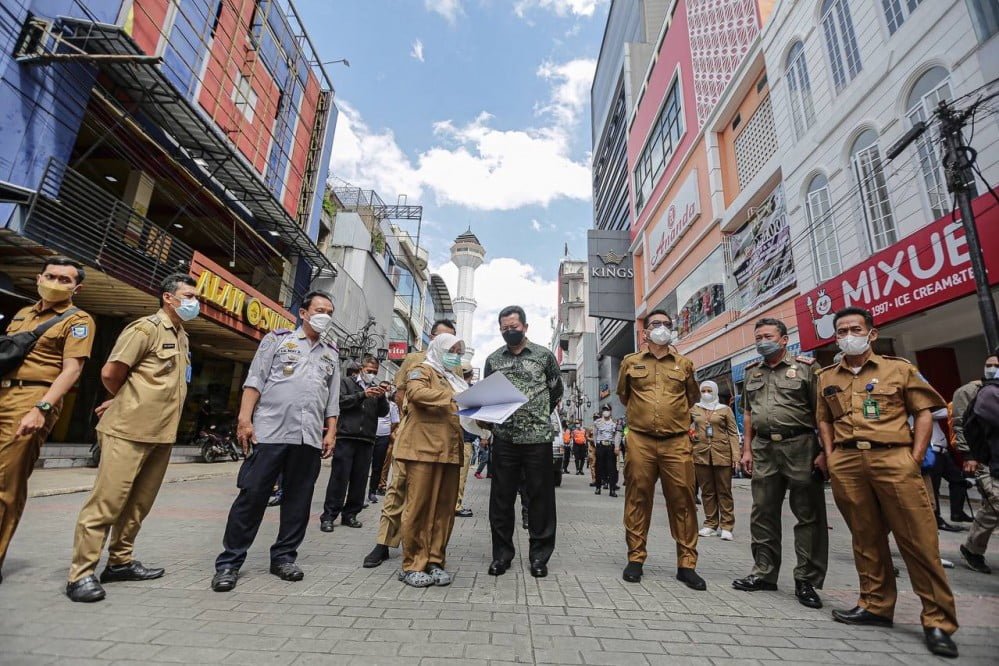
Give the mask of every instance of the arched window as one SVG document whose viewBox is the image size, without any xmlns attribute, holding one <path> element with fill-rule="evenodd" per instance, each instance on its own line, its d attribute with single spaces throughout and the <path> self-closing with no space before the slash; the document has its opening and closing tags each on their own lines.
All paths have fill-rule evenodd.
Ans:
<svg viewBox="0 0 999 666">
<path fill-rule="evenodd" d="M 916 8 L 920 5 L 923 0 L 881 0 L 882 6 L 890 33 L 894 34 Z"/>
<path fill-rule="evenodd" d="M 897 241 L 897 233 L 878 143 L 878 135 L 873 129 L 867 129 L 860 134 L 853 143 L 850 153 L 859 191 L 862 209 L 868 229 L 874 251 L 883 249 Z"/>
<path fill-rule="evenodd" d="M 796 137 L 800 139 L 807 130 L 814 124 L 815 118 L 810 81 L 802 43 L 798 41 L 791 48 L 788 54 L 785 70 L 793 122 Z"/>
<path fill-rule="evenodd" d="M 821 24 L 825 40 L 836 92 L 839 92 L 846 87 L 861 70 L 862 66 L 851 14 L 846 0 L 823 0 Z"/>
<path fill-rule="evenodd" d="M 831 205 L 827 178 L 820 174 L 813 177 L 809 183 L 806 193 L 806 214 L 813 240 L 817 282 L 826 281 L 841 272 L 841 263 L 838 242 Z"/>
<path fill-rule="evenodd" d="M 924 187 L 927 197 L 932 219 L 937 219 L 945 215 L 951 208 L 940 153 L 940 149 L 934 140 L 940 133 L 932 127 L 917 139 L 916 146 Z M 934 110 L 942 100 L 948 100 L 952 97 L 948 70 L 938 66 L 927 70 L 914 84 L 908 96 L 906 104 L 906 116 L 911 126 L 921 121 L 927 122 L 931 119 Z"/>
</svg>

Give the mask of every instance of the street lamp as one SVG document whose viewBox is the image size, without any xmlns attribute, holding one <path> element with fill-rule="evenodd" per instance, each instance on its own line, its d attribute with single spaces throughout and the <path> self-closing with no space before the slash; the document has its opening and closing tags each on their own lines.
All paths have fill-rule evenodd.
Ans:
<svg viewBox="0 0 999 666">
<path fill-rule="evenodd" d="M 380 362 L 386 360 L 388 351 L 384 346 L 386 342 L 381 334 L 371 332 L 371 328 L 375 325 L 376 321 L 374 317 L 370 316 L 364 326 L 357 333 L 347 335 L 339 341 L 339 354 L 341 360 L 355 359 L 360 360 L 366 355 L 371 354 Z"/>
<path fill-rule="evenodd" d="M 322 65 L 329 65 L 341 63 L 345 65 L 346 67 L 350 68 L 350 63 L 348 59 L 342 58 L 343 59 L 338 59 L 319 63 Z"/>
</svg>

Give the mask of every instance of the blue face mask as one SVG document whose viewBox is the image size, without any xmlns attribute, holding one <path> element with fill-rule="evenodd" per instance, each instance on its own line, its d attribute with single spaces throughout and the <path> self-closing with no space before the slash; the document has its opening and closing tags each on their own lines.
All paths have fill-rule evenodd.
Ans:
<svg viewBox="0 0 999 666">
<path fill-rule="evenodd" d="M 180 304 L 175 309 L 178 316 L 182 321 L 188 321 L 192 320 L 198 316 L 200 312 L 200 303 L 197 298 L 192 298 L 188 299 L 182 299 Z"/>
<path fill-rule="evenodd" d="M 461 365 L 461 354 L 449 352 L 444 354 L 442 359 L 443 365 L 447 368 L 459 368 Z"/>
</svg>

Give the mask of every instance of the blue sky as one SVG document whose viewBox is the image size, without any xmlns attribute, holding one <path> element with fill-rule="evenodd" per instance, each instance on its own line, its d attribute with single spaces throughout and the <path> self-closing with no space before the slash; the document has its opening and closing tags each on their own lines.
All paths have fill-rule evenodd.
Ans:
<svg viewBox="0 0 999 666">
<path fill-rule="evenodd" d="M 548 321 L 555 308 L 554 278 L 566 242 L 572 256 L 585 257 L 585 230 L 592 225 L 590 170 L 589 90 L 609 3 L 605 0 L 299 0 L 295 3 L 323 60 L 348 58 L 351 66 L 329 65 L 340 113 L 332 159 L 333 174 L 351 184 L 374 189 L 389 203 L 401 194 L 424 206 L 423 244 L 431 251 L 431 262 L 453 289 L 457 271 L 447 265 L 450 241 L 470 225 L 487 249 L 487 263 L 477 271 L 475 297 L 479 300 L 473 343 L 477 349 L 496 346 L 495 313 L 511 300 L 519 300 L 528 311 L 532 339 L 546 345 L 550 336 Z"/>
</svg>

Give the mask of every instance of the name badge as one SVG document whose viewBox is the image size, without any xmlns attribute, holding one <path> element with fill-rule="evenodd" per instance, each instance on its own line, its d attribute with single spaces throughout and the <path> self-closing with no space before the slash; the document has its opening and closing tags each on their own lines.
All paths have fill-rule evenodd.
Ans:
<svg viewBox="0 0 999 666">
<path fill-rule="evenodd" d="M 880 417 L 880 410 L 876 400 L 869 398 L 863 401 L 862 409 L 864 417 L 870 420 L 878 420 Z"/>
</svg>

